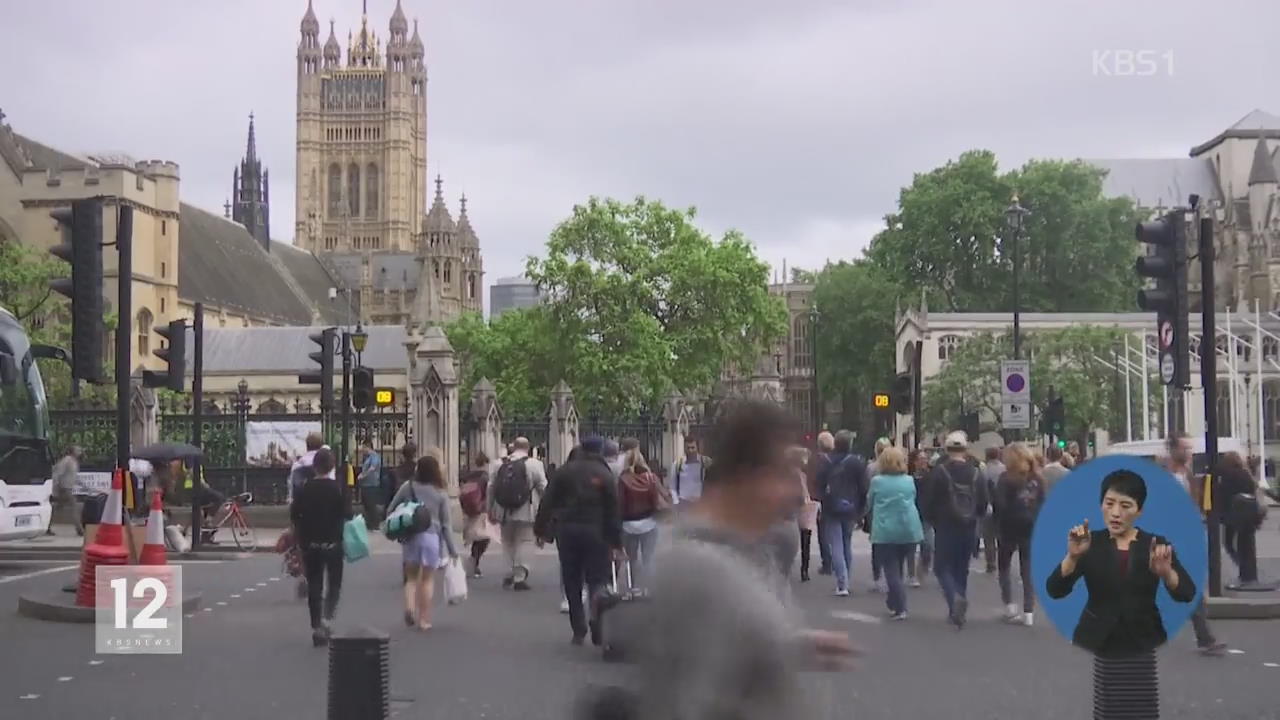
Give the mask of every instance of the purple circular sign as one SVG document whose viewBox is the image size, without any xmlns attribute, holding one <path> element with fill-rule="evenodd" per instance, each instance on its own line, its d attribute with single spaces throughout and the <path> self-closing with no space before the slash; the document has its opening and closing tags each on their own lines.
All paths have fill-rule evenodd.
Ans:
<svg viewBox="0 0 1280 720">
<path fill-rule="evenodd" d="M 1020 374 L 1014 373 L 1009 375 L 1006 381 L 1006 385 L 1009 391 L 1015 393 L 1021 392 L 1025 387 L 1025 378 Z"/>
</svg>

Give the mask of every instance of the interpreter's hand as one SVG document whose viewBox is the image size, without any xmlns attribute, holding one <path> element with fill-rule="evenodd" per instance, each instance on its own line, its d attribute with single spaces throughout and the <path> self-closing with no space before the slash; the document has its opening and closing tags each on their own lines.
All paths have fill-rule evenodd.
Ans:
<svg viewBox="0 0 1280 720">
<path fill-rule="evenodd" d="M 800 635 L 800 639 L 810 652 L 810 658 L 819 670 L 834 671 L 848 670 L 853 668 L 852 660 L 862 655 L 852 644 L 847 633 L 821 630 L 803 630 Z"/>
<path fill-rule="evenodd" d="M 1078 559 L 1084 555 L 1089 549 L 1091 545 L 1091 537 L 1089 529 L 1089 522 L 1086 518 L 1082 524 L 1071 528 L 1068 535 L 1068 555 L 1073 559 Z"/>
<path fill-rule="evenodd" d="M 1173 575 L 1173 546 L 1169 544 L 1153 544 L 1150 553 L 1149 566 L 1152 573 L 1161 578 L 1167 578 Z"/>
</svg>

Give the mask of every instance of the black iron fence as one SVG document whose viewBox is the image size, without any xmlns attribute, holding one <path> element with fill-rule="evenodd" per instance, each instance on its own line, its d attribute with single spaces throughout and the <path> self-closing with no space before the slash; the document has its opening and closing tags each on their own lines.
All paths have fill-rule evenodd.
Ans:
<svg viewBox="0 0 1280 720">
<path fill-rule="evenodd" d="M 229 403 L 224 407 L 207 402 L 201 421 L 205 481 L 221 492 L 253 492 L 256 503 L 279 503 L 285 500 L 287 476 L 302 440 L 298 436 L 312 430 L 323 432 L 329 445 L 336 449 L 340 444 L 340 422 L 324 414 L 312 412 L 300 403 L 291 414 L 282 403 L 272 407 L 282 412 L 248 412 L 248 403 Z M 83 449 L 81 467 L 83 471 L 110 471 L 115 465 L 116 435 L 116 411 L 88 404 L 50 412 L 51 440 L 57 451 L 75 444 Z M 354 450 L 368 443 L 391 464 L 409 437 L 408 409 L 392 407 L 353 414 L 348 447 Z M 162 406 L 158 420 L 160 441 L 191 442 L 194 423 L 189 407 L 170 404 Z"/>
</svg>

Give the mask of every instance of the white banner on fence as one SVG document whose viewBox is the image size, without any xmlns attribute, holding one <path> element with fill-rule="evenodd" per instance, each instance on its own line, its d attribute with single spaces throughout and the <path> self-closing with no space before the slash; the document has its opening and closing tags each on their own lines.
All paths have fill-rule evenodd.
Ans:
<svg viewBox="0 0 1280 720">
<path fill-rule="evenodd" d="M 245 426 L 246 448 L 246 460 L 248 465 L 258 467 L 290 467 L 296 459 L 306 453 L 305 440 L 308 434 L 321 432 L 322 427 L 320 421 L 265 421 L 263 422 L 247 422 Z"/>
</svg>

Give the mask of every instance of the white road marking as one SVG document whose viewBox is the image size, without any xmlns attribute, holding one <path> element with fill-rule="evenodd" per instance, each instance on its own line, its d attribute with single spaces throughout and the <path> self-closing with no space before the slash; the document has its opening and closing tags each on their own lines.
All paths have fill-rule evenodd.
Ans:
<svg viewBox="0 0 1280 720">
<path fill-rule="evenodd" d="M 259 587 L 266 587 L 267 583 L 265 582 L 258 582 L 257 585 Z"/>
<path fill-rule="evenodd" d="M 33 700 L 37 699 L 41 696 L 37 694 L 28 694 L 18 697 L 19 700 Z"/>
<path fill-rule="evenodd" d="M 57 678 L 57 682 L 68 682 L 74 679 L 73 676 L 61 676 Z"/>
<path fill-rule="evenodd" d="M 190 619 L 194 617 L 196 615 L 193 613 L 188 613 L 190 614 L 185 614 L 184 618 Z"/>
<path fill-rule="evenodd" d="M 219 606 L 227 606 L 227 602 L 225 601 L 218 601 L 217 604 Z"/>
<path fill-rule="evenodd" d="M 242 597 L 240 594 L 234 593 L 229 596 L 233 599 L 237 599 Z"/>
<path fill-rule="evenodd" d="M 248 587 L 250 588 L 246 588 L 244 592 L 256 592 L 256 588 L 254 587 Z"/>
<path fill-rule="evenodd" d="M 213 611 L 213 608 L 209 607 L 205 607 L 202 611 L 207 613 Z"/>
<path fill-rule="evenodd" d="M 272 577 L 268 579 L 271 582 L 277 582 L 281 579 L 278 577 Z"/>
<path fill-rule="evenodd" d="M 96 666 L 101 665 L 106 661 L 102 660 L 91 660 L 87 663 L 91 666 Z"/>
<path fill-rule="evenodd" d="M 1263 662 L 1264 667 L 1272 668 L 1276 668 L 1280 667 L 1280 663 L 1270 662 Z"/>
<path fill-rule="evenodd" d="M 0 578 L 0 584 L 9 583 L 40 576 L 62 572 L 69 570 L 78 568 L 78 565 L 67 565 L 57 567 L 44 569 L 27 573 Z"/>
<path fill-rule="evenodd" d="M 1228 654 L 1237 655 L 1241 655 L 1245 654 L 1245 651 L 1238 649 L 1228 649 Z"/>
<path fill-rule="evenodd" d="M 851 611 L 834 611 L 830 614 L 833 618 L 875 624 L 879 624 L 883 622 L 883 618 L 863 613 Z"/>
</svg>

